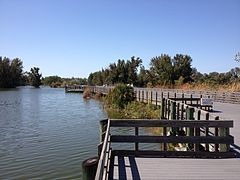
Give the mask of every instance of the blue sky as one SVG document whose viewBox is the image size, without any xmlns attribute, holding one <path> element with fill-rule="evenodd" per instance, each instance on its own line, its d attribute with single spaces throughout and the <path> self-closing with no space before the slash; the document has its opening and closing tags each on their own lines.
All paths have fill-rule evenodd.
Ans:
<svg viewBox="0 0 240 180">
<path fill-rule="evenodd" d="M 187 54 L 191 56 L 193 60 L 192 66 L 197 68 L 202 73 L 216 71 L 221 72 L 225 72 L 239 65 L 234 59 L 234 55 L 240 51 L 240 0 L 234 0 L 125 0 L 20 0 L 0 0 L 0 56 L 6 56 L 11 58 L 18 57 L 22 59 L 24 64 L 24 70 L 28 70 L 34 66 L 40 67 L 43 76 L 56 75 L 63 77 L 88 77 L 89 73 L 107 67 L 110 63 L 115 62 L 119 59 L 130 59 L 131 56 L 136 56 L 141 58 L 145 67 L 148 68 L 149 64 L 151 58 L 165 53 L 173 56 L 177 53 Z"/>
</svg>

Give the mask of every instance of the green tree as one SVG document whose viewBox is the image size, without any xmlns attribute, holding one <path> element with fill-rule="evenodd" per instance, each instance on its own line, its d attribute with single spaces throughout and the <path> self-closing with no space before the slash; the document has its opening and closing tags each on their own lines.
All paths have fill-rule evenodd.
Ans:
<svg viewBox="0 0 240 180">
<path fill-rule="evenodd" d="M 40 70 L 38 67 L 35 67 L 31 68 L 31 69 L 29 73 L 29 80 L 31 85 L 37 88 L 41 85 L 41 80 L 42 74 L 39 73 L 39 69 Z"/>
<path fill-rule="evenodd" d="M 114 108 L 118 108 L 121 109 L 128 105 L 128 103 L 129 103 L 134 100 L 134 91 L 133 87 L 129 86 L 125 84 L 119 84 L 108 94 L 106 99 L 108 104 L 114 107 Z"/>
<path fill-rule="evenodd" d="M 192 70 L 191 65 L 192 61 L 191 57 L 187 55 L 177 54 L 176 54 L 173 59 L 174 73 L 174 80 L 179 80 L 177 79 L 181 78 L 183 79 L 183 83 L 190 82 L 192 81 L 191 74 L 192 76 Z"/>
<path fill-rule="evenodd" d="M 19 58 L 16 58 L 12 60 L 8 59 L 10 58 L 4 57 L 5 58 L 0 57 L 0 88 L 13 88 L 20 85 L 22 75 L 22 71 L 23 67 L 22 62 Z"/>
<path fill-rule="evenodd" d="M 163 54 L 160 56 L 158 56 L 151 59 L 150 66 L 150 72 L 152 79 L 152 81 L 151 79 L 153 85 L 161 84 L 162 85 L 169 84 L 173 84 L 174 82 L 173 66 L 172 63 L 171 58 L 169 55 Z"/>
</svg>

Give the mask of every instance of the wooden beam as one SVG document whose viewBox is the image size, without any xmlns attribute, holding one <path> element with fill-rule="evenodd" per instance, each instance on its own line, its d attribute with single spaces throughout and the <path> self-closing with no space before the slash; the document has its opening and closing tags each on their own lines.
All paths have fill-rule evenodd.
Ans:
<svg viewBox="0 0 240 180">
<path fill-rule="evenodd" d="M 126 143 L 193 143 L 191 144 L 198 143 L 210 143 L 227 144 L 231 144 L 234 142 L 234 138 L 231 136 L 217 136 L 219 137 L 211 136 L 139 136 L 115 135 L 111 135 L 110 140 L 111 142 Z"/>
<path fill-rule="evenodd" d="M 142 151 L 124 150 L 114 150 L 114 154 L 117 156 L 128 156 L 147 157 L 186 157 L 205 158 L 234 158 L 237 156 L 232 152 L 205 152 L 197 151 L 199 152 L 187 151 Z"/>
<path fill-rule="evenodd" d="M 233 127 L 233 120 L 221 120 L 217 121 L 213 120 L 204 120 L 196 121 L 180 120 L 182 121 L 177 120 L 173 120 L 169 121 L 170 120 L 148 119 L 143 120 L 141 119 L 130 119 L 126 120 L 122 119 L 111 119 L 110 122 L 110 126 L 113 127 L 188 127 L 192 128 L 209 127 L 207 128 L 213 127 L 213 128 L 217 127 L 228 128 Z"/>
</svg>

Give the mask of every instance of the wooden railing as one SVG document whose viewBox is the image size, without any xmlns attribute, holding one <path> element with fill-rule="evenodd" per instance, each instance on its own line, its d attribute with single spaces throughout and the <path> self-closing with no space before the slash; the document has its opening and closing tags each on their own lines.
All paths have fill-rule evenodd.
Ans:
<svg viewBox="0 0 240 180">
<path fill-rule="evenodd" d="M 110 119 L 104 122 L 107 126 L 107 130 L 103 132 L 104 140 L 95 180 L 108 179 L 109 173 L 111 170 L 109 165 L 115 156 L 130 156 L 153 157 L 178 157 L 211 158 L 224 158 L 235 157 L 234 153 L 230 151 L 230 144 L 234 144 L 234 138 L 229 133 L 229 129 L 233 127 L 233 121 L 229 120 L 217 120 L 219 121 L 211 120 L 175 120 L 143 119 Z M 148 127 L 166 128 L 164 129 L 162 134 L 156 135 L 142 134 L 139 132 L 139 128 L 146 128 Z M 117 127 L 126 128 L 134 128 L 134 135 L 128 135 L 122 134 L 114 135 L 112 128 L 119 128 Z M 144 150 L 138 145 L 142 143 L 150 143 L 154 144 L 161 143 L 163 148 L 159 148 L 159 150 Z M 135 148 L 131 150 L 127 149 L 112 149 L 112 145 L 116 143 L 133 143 Z M 175 145 L 184 143 L 188 150 L 182 150 L 174 151 L 169 149 L 168 145 L 171 144 Z M 173 129 L 183 129 L 187 133 L 184 135 L 169 135 L 167 132 Z M 219 129 L 220 134 L 210 134 L 206 131 L 200 132 L 201 128 L 206 129 L 212 128 L 215 129 Z M 214 144 L 216 148 L 213 152 L 206 149 L 201 149 L 202 145 Z M 103 125 L 102 121 L 100 125 Z"/>
<path fill-rule="evenodd" d="M 107 119 L 100 121 L 101 128 L 100 137 L 100 143 L 98 147 L 99 155 L 99 159 L 97 171 L 96 173 L 95 180 L 98 180 L 107 179 L 108 176 L 107 171 L 109 168 L 110 164 L 109 160 L 111 155 L 110 143 L 110 121 Z"/>
<path fill-rule="evenodd" d="M 141 92 L 141 96 L 146 100 L 150 100 L 150 96 L 151 97 L 157 101 L 158 97 L 159 99 L 162 92 L 166 97 L 168 93 L 171 94 L 176 94 L 181 96 L 183 93 L 186 97 L 191 97 L 189 96 L 196 97 L 201 97 L 199 96 L 214 98 L 212 99 L 216 102 L 220 102 L 229 103 L 240 104 L 240 92 L 230 92 L 210 91 L 192 90 L 172 89 L 171 89 L 151 88 L 140 88 L 134 87 L 134 91 L 137 92 Z M 114 88 L 114 86 L 84 86 L 89 88 L 94 92 L 99 93 L 106 94 Z M 82 88 L 82 86 L 76 85 L 72 85 L 71 88 L 73 89 Z"/>
<path fill-rule="evenodd" d="M 233 121 L 226 121 L 218 120 L 220 121 L 208 120 L 195 121 L 183 120 L 182 121 L 176 120 L 117 120 L 110 120 L 110 127 L 134 127 L 135 131 L 134 135 L 110 135 L 110 143 L 135 143 L 135 150 L 118 150 L 114 149 L 114 154 L 120 155 L 140 155 L 172 157 L 206 157 L 217 158 L 232 157 L 235 155 L 230 151 L 230 144 L 233 144 L 234 140 L 232 136 L 229 135 L 229 128 L 233 127 Z M 138 128 L 141 127 L 158 127 L 170 129 L 178 128 L 185 129 L 186 133 L 184 136 L 178 135 L 179 136 L 169 135 L 165 132 L 160 135 L 156 136 L 148 135 L 139 135 Z M 140 150 L 138 143 L 163 143 L 163 149 L 158 151 Z M 199 128 L 219 128 L 221 132 L 224 132 L 219 136 L 211 135 L 207 135 L 204 133 L 200 134 Z M 170 151 L 167 146 L 170 142 L 172 144 L 185 143 L 187 146 L 188 151 Z M 219 149 L 214 151 L 209 151 L 201 149 L 199 146 L 203 144 L 220 144 Z"/>
</svg>

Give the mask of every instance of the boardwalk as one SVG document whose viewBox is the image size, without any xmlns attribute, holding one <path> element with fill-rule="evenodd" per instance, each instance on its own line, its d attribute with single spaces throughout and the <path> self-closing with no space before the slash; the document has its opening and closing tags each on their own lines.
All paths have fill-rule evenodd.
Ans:
<svg viewBox="0 0 240 180">
<path fill-rule="evenodd" d="M 140 179 L 144 180 L 165 179 L 211 179 L 213 180 L 220 179 L 238 180 L 240 177 L 240 158 L 216 159 L 205 159 L 171 158 L 149 158 L 129 156 L 115 156 L 110 168 L 112 173 L 109 179 Z M 234 104 L 214 102 L 214 111 L 213 115 L 220 116 L 221 119 L 230 119 L 234 120 L 234 128 L 231 129 L 230 134 L 234 136 L 235 144 L 230 147 L 240 153 L 240 118 L 240 104 Z"/>
<path fill-rule="evenodd" d="M 218 112 L 215 113 L 220 116 L 221 119 L 230 119 L 234 120 L 234 127 L 231 129 L 230 134 L 234 135 L 235 147 L 231 147 L 233 148 L 240 153 L 240 104 L 234 104 L 224 103 L 214 102 L 214 110 Z"/>
<path fill-rule="evenodd" d="M 112 168 L 113 173 L 110 179 L 119 180 L 131 179 L 138 180 L 152 180 L 169 179 L 173 180 L 178 179 L 184 179 L 219 180 L 224 179 L 235 180 L 239 180 L 240 176 L 240 159 L 194 159 L 172 158 L 144 158 L 129 156 L 131 157 L 115 157 L 113 169 Z"/>
<path fill-rule="evenodd" d="M 102 142 L 99 146 L 101 153 L 98 165 L 97 173 L 95 179 L 124 179 L 148 180 L 155 179 L 239 179 L 240 175 L 240 106 L 240 93 L 224 93 L 193 91 L 188 92 L 176 90 L 169 90 L 138 88 L 134 88 L 135 94 L 138 101 L 157 105 L 161 105 L 161 121 L 150 122 L 152 120 L 142 121 L 138 125 L 129 121 L 127 126 L 126 121 L 118 123 L 115 120 L 111 123 L 105 124 L 105 130 L 102 129 Z M 157 137 L 151 136 L 139 135 L 138 127 L 156 127 L 154 126 L 149 126 L 149 123 L 163 128 L 163 135 Z M 111 135 L 110 131 L 111 127 L 131 127 L 135 127 L 135 135 L 126 136 L 122 135 Z M 163 149 L 159 150 L 143 150 L 139 149 L 139 143 L 161 143 Z M 135 143 L 135 150 L 124 150 L 112 149 L 112 143 Z M 187 143 L 187 150 L 173 151 L 167 148 L 168 143 Z M 174 128 L 185 128 L 186 136 L 171 136 L 167 135 L 167 128 L 171 128 L 174 133 Z M 99 87 L 89 87 L 92 92 L 106 94 L 114 87 Z M 199 100 L 210 97 L 215 101 L 213 106 L 205 105 Z M 225 102 L 230 102 L 236 104 L 230 104 Z M 195 112 L 192 116 L 190 112 Z M 200 120 L 198 121 L 188 121 L 190 120 Z M 172 119 L 166 121 L 163 119 Z"/>
</svg>

